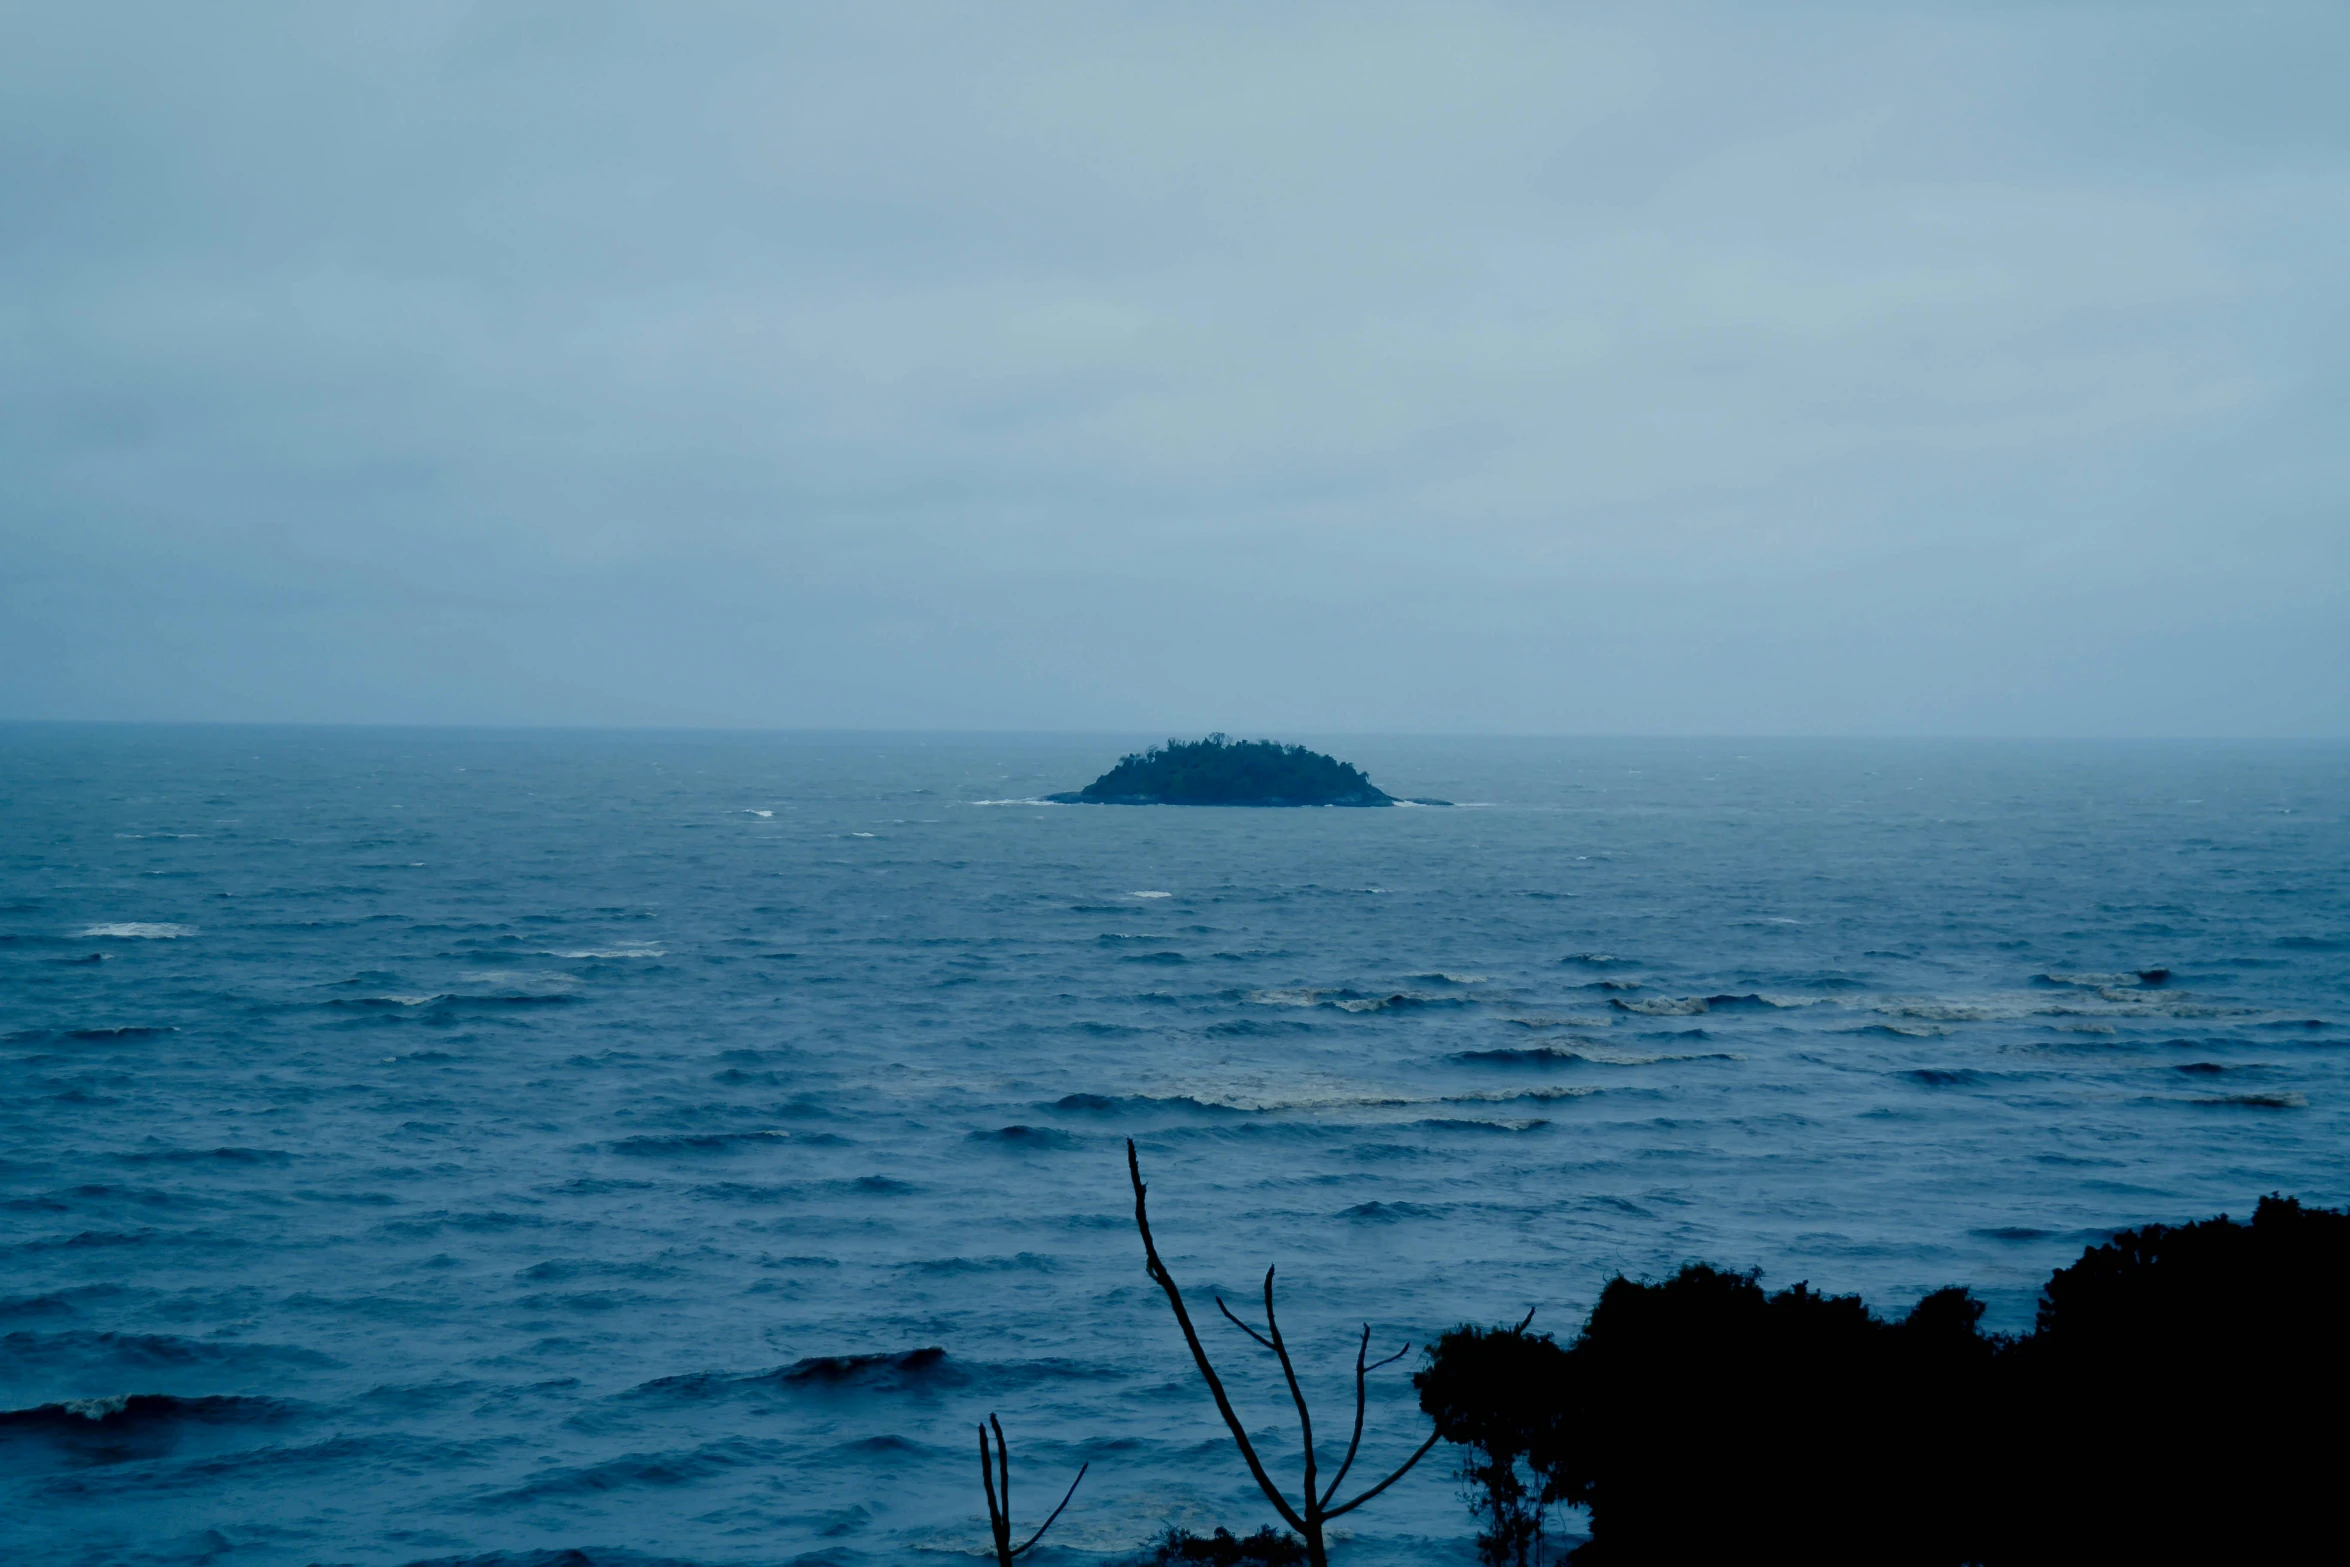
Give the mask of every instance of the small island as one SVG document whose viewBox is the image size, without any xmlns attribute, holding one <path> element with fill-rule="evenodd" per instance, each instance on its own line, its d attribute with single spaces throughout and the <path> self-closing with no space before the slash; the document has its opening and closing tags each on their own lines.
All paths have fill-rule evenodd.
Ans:
<svg viewBox="0 0 2350 1567">
<path fill-rule="evenodd" d="M 1195 742 L 1169 741 L 1146 752 L 1129 755 L 1083 790 L 1046 796 L 1051 802 L 1069 804 L 1388 807 L 1400 804 L 1445 805 L 1445 800 L 1400 800 L 1381 791 L 1355 766 L 1300 746 L 1267 741 L 1234 741 L 1220 732 Z"/>
</svg>

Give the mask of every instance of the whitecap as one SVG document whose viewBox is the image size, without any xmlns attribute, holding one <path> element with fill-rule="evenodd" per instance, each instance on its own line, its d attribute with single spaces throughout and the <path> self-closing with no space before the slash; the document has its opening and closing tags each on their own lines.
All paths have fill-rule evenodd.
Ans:
<svg viewBox="0 0 2350 1567">
<path fill-rule="evenodd" d="M 665 956 L 665 949 L 658 946 L 645 945 L 605 949 L 543 950 L 540 955 L 572 960 L 607 960 L 657 958 Z"/>
<path fill-rule="evenodd" d="M 966 802 L 974 806 L 995 807 L 1018 806 L 1056 806 L 1065 803 L 1038 797 L 988 799 Z"/>
<path fill-rule="evenodd" d="M 1153 900 L 1171 898 L 1172 892 L 1157 890 L 1141 890 L 1130 892 L 1129 896 L 1140 899 Z"/>
<path fill-rule="evenodd" d="M 854 838 L 867 839 L 872 839 L 876 837 L 876 834 L 869 832 L 852 832 L 846 836 Z"/>
<path fill-rule="evenodd" d="M 460 975 L 461 983 L 498 987 L 510 994 L 529 996 L 555 994 L 577 989 L 581 982 L 572 975 L 558 972 L 496 970 L 467 972 Z"/>
<path fill-rule="evenodd" d="M 758 809 L 751 809 L 744 812 L 761 818 L 772 818 L 774 813 L 772 810 Z"/>
<path fill-rule="evenodd" d="M 78 934 L 84 937 L 105 937 L 127 939 L 176 939 L 194 936 L 196 927 L 174 923 L 150 922 L 116 922 L 96 924 L 81 930 Z"/>
</svg>

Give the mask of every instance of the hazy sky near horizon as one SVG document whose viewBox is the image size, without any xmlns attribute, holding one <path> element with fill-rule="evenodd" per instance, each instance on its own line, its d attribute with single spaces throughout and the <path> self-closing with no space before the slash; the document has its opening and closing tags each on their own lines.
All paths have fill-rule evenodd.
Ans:
<svg viewBox="0 0 2350 1567">
<path fill-rule="evenodd" d="M 2345 736 L 2350 722 L 2350 5 L 2316 4 L 1179 5 L 0 4 L 0 717 L 1291 731 Z"/>
</svg>

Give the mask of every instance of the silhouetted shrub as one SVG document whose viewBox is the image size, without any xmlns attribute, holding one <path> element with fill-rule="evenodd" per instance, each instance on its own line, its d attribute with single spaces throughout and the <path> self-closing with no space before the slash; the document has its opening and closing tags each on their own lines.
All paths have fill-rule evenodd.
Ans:
<svg viewBox="0 0 2350 1567">
<path fill-rule="evenodd" d="M 1149 1560 L 1156 1567 L 1180 1563 L 1204 1563 L 1214 1567 L 1294 1567 L 1307 1561 L 1305 1544 L 1293 1535 L 1265 1525 L 1246 1538 L 1236 1538 L 1227 1528 L 1217 1528 L 1212 1536 L 1204 1537 L 1179 1529 L 1170 1529 Z"/>
<path fill-rule="evenodd" d="M 1522 1489 L 1503 1498 L 1519 1517 L 1532 1497 L 1552 1496 L 1591 1509 L 1593 1539 L 1574 1555 L 1579 1567 L 1716 1562 L 2038 1567 L 2054 1563 L 2280 1561 L 2336 1556 L 2334 1501 L 2350 1446 L 2341 1422 L 2350 1387 L 2350 1216 L 2270 1197 L 2244 1226 L 2225 1219 L 2126 1232 L 2049 1279 L 2032 1335 L 2011 1341 L 1981 1333 L 1981 1305 L 1959 1288 L 1932 1293 L 1896 1324 L 1873 1317 L 1859 1300 L 1795 1288 L 1766 1295 L 1754 1277 L 1694 1264 L 1660 1283 L 1610 1282 L 1578 1338 L 1552 1361 L 1501 1333 L 1465 1328 L 1438 1341 L 1419 1386 L 1440 1431 L 1490 1458 L 1507 1449 Z M 1490 1499 L 1480 1521 L 1506 1516 Z"/>
<path fill-rule="evenodd" d="M 2275 1197 L 2261 1200 L 2249 1225 L 2220 1219 L 2125 1232 L 2050 1278 L 2033 1333 L 2002 1357 L 2005 1453 L 2012 1478 L 1996 1495 L 1993 1559 L 2003 1566 L 2120 1559 L 2153 1563 L 2308 1560 L 2344 1552 L 2310 1543 L 2339 1535 L 2336 1502 L 2350 1448 L 2341 1423 L 2350 1388 L 2350 1215 Z"/>
<path fill-rule="evenodd" d="M 1515 1327 L 1489 1329 L 1465 1326 L 1444 1335 L 1430 1350 L 1428 1367 L 1413 1376 L 1422 1407 L 1445 1440 L 1468 1448 L 1459 1472 L 1480 1525 L 1479 1559 L 1492 1567 L 1523 1566 L 1537 1559 L 1548 1509 L 1561 1498 L 1567 1353 L 1547 1335 L 1528 1334 L 1531 1313 Z"/>
<path fill-rule="evenodd" d="M 1576 1555 L 1580 1567 L 1706 1561 L 1923 1564 L 1967 1561 L 1965 1460 L 1981 1421 L 1962 1367 L 1988 1365 L 1992 1348 L 1978 1333 L 1979 1308 L 1959 1290 L 1932 1295 L 1898 1327 L 1874 1318 L 1857 1297 L 1818 1295 L 1804 1284 L 1767 1296 L 1753 1277 L 1693 1264 L 1660 1284 L 1611 1281 L 1567 1357 L 1560 1460 L 1552 1478 L 1559 1494 L 1592 1510 L 1593 1540 Z"/>
</svg>

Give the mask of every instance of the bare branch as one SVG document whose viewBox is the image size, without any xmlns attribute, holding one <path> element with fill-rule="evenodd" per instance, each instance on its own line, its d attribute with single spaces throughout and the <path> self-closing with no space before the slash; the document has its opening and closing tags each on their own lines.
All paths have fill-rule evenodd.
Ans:
<svg viewBox="0 0 2350 1567">
<path fill-rule="evenodd" d="M 1372 1370 L 1380 1369 L 1389 1364 L 1394 1363 L 1409 1354 L 1413 1346 L 1408 1343 L 1394 1354 L 1370 1365 L 1367 1369 Z"/>
<path fill-rule="evenodd" d="M 1342 1516 L 1369 1501 L 1407 1474 L 1434 1446 L 1441 1433 L 1432 1431 L 1427 1440 L 1404 1464 L 1379 1483 L 1346 1503 L 1328 1510 L 1323 1516 L 1326 1520 Z"/>
<path fill-rule="evenodd" d="M 1274 1306 L 1275 1266 L 1269 1266 L 1264 1281 L 1264 1298 L 1269 1336 L 1280 1363 L 1301 1422 L 1303 1447 L 1303 1489 L 1309 1511 L 1316 1510 L 1316 1456 L 1310 1411 L 1277 1323 Z"/>
<path fill-rule="evenodd" d="M 1061 1503 L 1029 1539 L 1010 1553 L 1014 1557 L 1020 1556 L 1033 1547 L 1065 1509 L 1075 1490 L 1090 1467 L 1089 1463 L 1082 1465 Z"/>
<path fill-rule="evenodd" d="M 1226 1306 L 1220 1296 L 1215 1298 L 1219 1309 L 1227 1319 L 1262 1346 L 1270 1350 L 1275 1348 L 1273 1342 L 1241 1320 Z"/>
<path fill-rule="evenodd" d="M 1308 1533 L 1306 1520 L 1292 1507 L 1263 1466 L 1197 1334 L 1179 1290 L 1157 1252 L 1147 1219 L 1146 1187 L 1139 1174 L 1139 1164 L 1134 1142 L 1129 1138 L 1127 1147 L 1137 1226 L 1146 1250 L 1146 1271 L 1165 1293 L 1197 1366 L 1209 1388 L 1218 1409 L 1256 1482 L 1283 1522 L 1302 1533 Z"/>
<path fill-rule="evenodd" d="M 1538 1307 L 1530 1307 L 1528 1313 L 1512 1331 L 1517 1334 L 1523 1334 L 1533 1318 Z"/>
<path fill-rule="evenodd" d="M 1371 1328 L 1366 1322 L 1358 1348 L 1356 1375 L 1356 1408 L 1352 1437 L 1343 1462 L 1319 1500 L 1319 1505 L 1325 1510 L 1357 1457 L 1364 1424 L 1366 1395 L 1365 1390 L 1366 1368 L 1364 1362 Z"/>
<path fill-rule="evenodd" d="M 1012 1515 L 1008 1462 L 1008 1456 L 1000 1422 L 992 1412 L 988 1423 L 993 1427 L 999 1476 L 998 1488 L 1000 1493 L 1003 1518 L 1007 1543 Z"/>
</svg>

